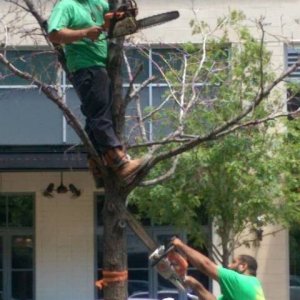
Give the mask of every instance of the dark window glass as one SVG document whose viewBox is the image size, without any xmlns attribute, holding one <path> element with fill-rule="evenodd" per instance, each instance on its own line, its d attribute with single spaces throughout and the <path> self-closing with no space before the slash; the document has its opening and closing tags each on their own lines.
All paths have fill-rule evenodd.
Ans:
<svg viewBox="0 0 300 300">
<path fill-rule="evenodd" d="M 97 225 L 98 227 L 103 226 L 103 218 L 102 213 L 104 204 L 105 196 L 103 195 L 98 195 L 97 197 L 96 206 L 97 204 L 96 211 L 96 219 Z"/>
<path fill-rule="evenodd" d="M 290 300 L 299 300 L 300 298 L 300 229 L 296 226 L 290 230 L 289 246 L 290 252 Z"/>
<path fill-rule="evenodd" d="M 62 113 L 55 104 L 48 99 L 37 89 L 33 89 L 0 89 L 0 144 L 5 145 L 41 145 L 58 144 L 62 142 Z"/>
<path fill-rule="evenodd" d="M 102 235 L 98 235 L 97 238 L 97 267 L 99 270 L 102 269 L 103 265 L 103 239 Z"/>
<path fill-rule="evenodd" d="M 3 240 L 1 236 L 0 239 L 0 269 L 2 275 L 3 263 Z M 2 279 L 0 282 L 1 288 L 2 286 Z M 2 288 L 1 289 L 2 291 Z"/>
<path fill-rule="evenodd" d="M 49 51 L 25 51 L 7 51 L 7 59 L 17 68 L 21 71 L 34 75 L 35 78 L 45 83 L 50 84 L 54 84 L 56 79 L 57 68 L 57 64 L 55 56 L 53 52 Z M 3 64 L 0 64 L 0 85 L 30 85 L 31 82 L 14 75 L 12 71 L 8 70 Z"/>
<path fill-rule="evenodd" d="M 102 278 L 103 277 L 102 273 L 103 263 L 103 239 L 102 235 L 97 234 L 97 248 L 96 252 L 97 258 L 97 275 L 96 280 L 98 280 Z M 104 296 L 103 291 L 103 290 L 98 288 L 96 289 L 97 297 L 96 299 L 103 299 Z"/>
<path fill-rule="evenodd" d="M 21 236 L 13 236 L 11 240 L 12 247 L 11 254 L 12 276 L 11 280 L 11 284 L 12 290 L 11 291 L 13 299 L 21 299 L 19 300 L 28 299 L 33 299 L 33 240 L 32 235 L 23 235 Z"/>
<path fill-rule="evenodd" d="M 153 87 L 153 108 L 155 109 L 159 108 L 152 118 L 153 130 L 154 135 L 154 139 L 158 139 L 163 137 L 170 133 L 174 128 L 177 124 L 178 116 L 177 118 L 179 108 L 178 106 L 170 95 L 170 93 L 167 88 L 161 87 Z"/>
<path fill-rule="evenodd" d="M 32 227 L 33 225 L 33 205 L 32 196 L 28 195 L 28 196 L 21 195 L 19 196 L 10 196 L 8 199 L 8 226 L 11 227 Z"/>
<path fill-rule="evenodd" d="M 3 273 L 1 269 L 0 274 L 0 300 L 3 300 Z"/>
<path fill-rule="evenodd" d="M 12 298 L 15 300 L 28 300 L 33 299 L 33 272 L 31 271 L 13 271 L 12 274 Z"/>
<path fill-rule="evenodd" d="M 34 204 L 32 195 L 2 195 L 0 198 L 0 207 L 1 211 L 0 216 L 1 227 L 33 227 L 34 213 Z"/>
<path fill-rule="evenodd" d="M 291 67 L 292 65 L 296 63 L 299 58 L 300 54 L 300 49 L 297 47 L 292 47 L 287 49 L 287 67 Z M 298 69 L 289 75 L 289 77 L 292 81 L 294 79 L 298 80 L 300 76 L 300 70 L 298 67 Z"/>
<path fill-rule="evenodd" d="M 33 299 L 33 264 L 34 250 L 32 230 L 34 223 L 34 199 L 33 195 L 25 194 L 2 194 L 0 197 L 1 210 L 2 217 L 0 241 L 0 299 L 16 299 L 25 300 Z M 3 213 L 3 208 L 5 208 Z"/>
<path fill-rule="evenodd" d="M 296 94 L 291 91 L 288 91 L 287 94 L 288 101 L 287 102 L 287 111 L 290 113 L 297 111 L 300 107 L 300 94 L 298 93 Z M 288 116 L 289 121 L 290 120 L 292 120 L 295 118 L 292 116 Z"/>
<path fill-rule="evenodd" d="M 74 88 L 69 88 L 66 90 L 66 94 L 67 104 L 69 108 L 77 118 L 83 127 L 85 126 L 85 118 L 81 111 L 80 106 L 81 105 L 80 100 Z M 69 144 L 76 144 L 81 143 L 80 139 L 72 127 L 68 124 L 67 123 L 66 139 L 66 143 Z"/>
<path fill-rule="evenodd" d="M 128 295 L 130 296 L 136 294 L 140 292 L 147 292 L 149 291 L 149 287 L 148 270 L 129 270 L 128 290 Z"/>
<path fill-rule="evenodd" d="M 33 266 L 33 241 L 32 236 L 14 236 L 12 239 L 12 268 L 15 269 L 31 269 Z"/>
<path fill-rule="evenodd" d="M 0 196 L 0 227 L 5 227 L 7 222 L 6 218 L 7 214 L 6 201 L 6 197 Z"/>
<path fill-rule="evenodd" d="M 148 253 L 146 249 L 143 250 L 146 252 L 141 252 L 141 249 L 139 249 L 138 252 L 134 252 L 128 253 L 128 264 L 129 268 L 133 269 L 140 268 L 147 268 L 148 266 Z M 137 242 L 136 240 L 137 244 L 140 244 Z"/>
</svg>

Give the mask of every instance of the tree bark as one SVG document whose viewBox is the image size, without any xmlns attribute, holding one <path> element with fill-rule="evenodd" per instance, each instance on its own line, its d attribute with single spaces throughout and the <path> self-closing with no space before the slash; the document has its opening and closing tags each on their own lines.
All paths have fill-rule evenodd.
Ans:
<svg viewBox="0 0 300 300">
<path fill-rule="evenodd" d="M 127 193 L 124 192 L 114 177 L 109 175 L 104 178 L 105 184 L 105 202 L 103 210 L 104 235 L 103 240 L 103 267 L 104 271 L 122 272 L 127 271 L 127 244 L 125 228 L 125 223 L 123 219 L 122 212 L 115 207 L 120 203 L 125 204 Z M 110 41 L 109 50 L 109 56 L 108 71 L 111 79 L 113 108 L 113 117 L 116 132 L 121 141 L 123 132 L 125 115 L 124 109 L 124 102 L 122 96 L 122 77 L 121 73 L 123 41 L 122 39 Z M 104 289 L 104 300 L 125 300 L 128 298 L 127 285 L 127 281 L 122 280 L 108 284 Z M 123 0 L 109 0 L 110 6 L 114 9 L 124 2 Z"/>
<path fill-rule="evenodd" d="M 122 214 L 116 207 L 120 203 L 124 203 L 126 197 L 122 196 L 121 192 L 113 181 L 109 179 L 106 183 L 105 192 L 105 202 L 103 210 L 104 233 L 103 242 L 104 240 L 103 249 L 103 270 L 119 272 L 127 271 L 127 247 L 125 225 Z M 108 284 L 104 289 L 104 299 L 108 300 L 123 300 L 127 299 L 127 281 L 118 281 Z"/>
</svg>

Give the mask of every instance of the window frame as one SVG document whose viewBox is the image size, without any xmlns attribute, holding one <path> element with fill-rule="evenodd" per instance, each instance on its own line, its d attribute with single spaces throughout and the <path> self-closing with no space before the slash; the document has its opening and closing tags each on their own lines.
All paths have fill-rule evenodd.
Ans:
<svg viewBox="0 0 300 300">
<path fill-rule="evenodd" d="M 22 192 L 15 193 L 11 192 L 9 193 L 0 193 L 0 196 L 13 196 L 15 195 L 20 196 L 24 195 L 28 196 L 32 196 L 32 200 L 33 204 L 32 209 L 33 209 L 32 216 L 33 218 L 32 227 L 11 227 L 7 226 L 3 227 L 0 227 L 0 238 L 2 241 L 3 252 L 2 253 L 2 269 L 0 269 L 0 272 L 2 272 L 2 282 L 3 286 L 2 295 L 1 295 L 3 300 L 7 300 L 12 299 L 13 288 L 12 279 L 13 272 L 24 271 L 32 271 L 32 300 L 36 299 L 35 298 L 35 275 L 36 277 L 35 256 L 36 249 L 35 244 L 35 201 L 36 197 L 35 193 Z M 32 236 L 32 268 L 13 268 L 12 263 L 12 249 L 13 243 L 12 241 L 13 237 L 21 237 L 24 236 Z"/>
</svg>

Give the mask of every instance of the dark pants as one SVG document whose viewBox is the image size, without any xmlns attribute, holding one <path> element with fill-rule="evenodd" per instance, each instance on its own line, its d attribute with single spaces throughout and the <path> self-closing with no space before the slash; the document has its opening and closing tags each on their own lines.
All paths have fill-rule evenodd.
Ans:
<svg viewBox="0 0 300 300">
<path fill-rule="evenodd" d="M 106 69 L 102 67 L 88 67 L 90 68 L 81 69 L 73 73 L 73 85 L 79 95 L 81 102 L 81 110 L 86 118 L 86 122 L 85 129 L 91 141 L 94 145 L 97 151 L 101 153 L 105 152 L 107 149 L 121 146 L 120 142 L 115 133 L 113 125 L 111 108 L 112 110 L 112 104 L 110 86 L 110 80 Z"/>
</svg>

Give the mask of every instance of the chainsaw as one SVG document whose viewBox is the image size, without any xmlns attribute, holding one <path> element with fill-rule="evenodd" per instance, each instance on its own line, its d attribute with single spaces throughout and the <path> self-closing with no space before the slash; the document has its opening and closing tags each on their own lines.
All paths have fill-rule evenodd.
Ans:
<svg viewBox="0 0 300 300">
<path fill-rule="evenodd" d="M 155 250 L 150 254 L 149 259 L 152 267 L 155 267 L 159 274 L 164 278 L 171 282 L 178 290 L 182 292 L 187 292 L 183 284 L 185 276 L 187 272 L 188 264 L 185 258 L 179 253 L 175 249 L 173 245 L 169 246 L 161 245 Z"/>
<path fill-rule="evenodd" d="M 159 14 L 137 20 L 136 17 L 138 13 L 138 9 L 135 0 L 129 0 L 125 3 L 120 6 L 115 10 L 105 14 L 103 28 L 106 33 L 106 38 L 109 39 L 115 38 L 122 37 L 133 34 L 142 29 L 161 24 L 179 18 L 179 11 L 172 11 Z"/>
</svg>

